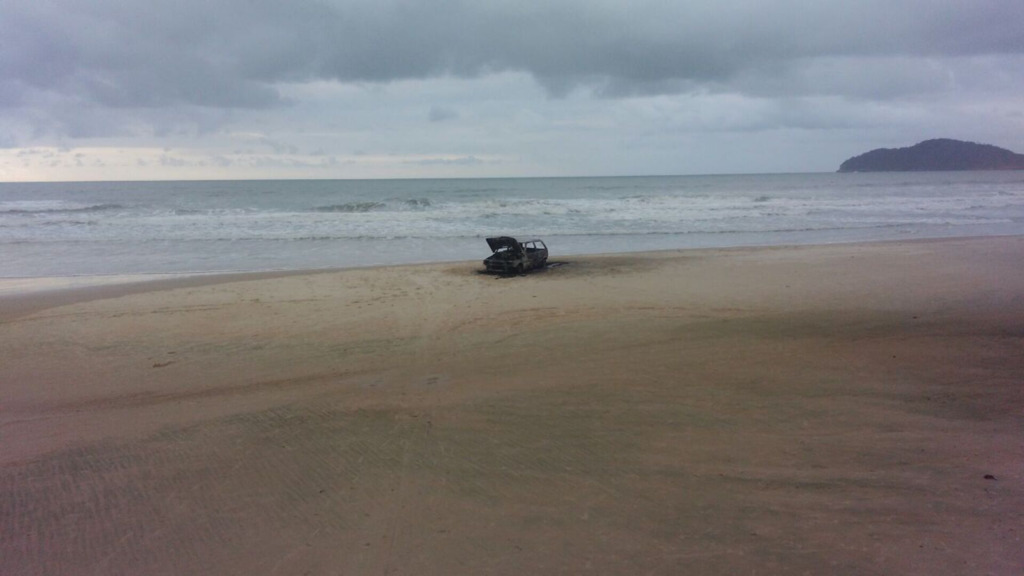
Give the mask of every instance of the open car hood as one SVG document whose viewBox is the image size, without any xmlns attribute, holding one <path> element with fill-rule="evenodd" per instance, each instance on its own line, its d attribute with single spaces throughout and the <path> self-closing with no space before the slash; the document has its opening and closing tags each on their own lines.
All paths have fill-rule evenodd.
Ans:
<svg viewBox="0 0 1024 576">
<path fill-rule="evenodd" d="M 487 238 L 486 240 L 492 252 L 496 252 L 503 248 L 514 250 L 518 249 L 519 244 L 515 238 L 504 236 L 500 237 L 495 237 Z"/>
</svg>

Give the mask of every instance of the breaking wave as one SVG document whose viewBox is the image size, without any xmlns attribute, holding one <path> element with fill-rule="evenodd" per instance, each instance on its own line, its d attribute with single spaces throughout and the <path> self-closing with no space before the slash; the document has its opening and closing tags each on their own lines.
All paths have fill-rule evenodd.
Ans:
<svg viewBox="0 0 1024 576">
<path fill-rule="evenodd" d="M 337 213 L 365 213 L 384 208 L 386 204 L 379 202 L 355 202 L 334 205 L 320 206 L 312 210 L 316 212 Z"/>
<path fill-rule="evenodd" d="M 382 201 L 365 201 L 326 205 L 313 208 L 311 211 L 325 213 L 365 213 L 379 211 L 413 209 L 421 209 L 430 208 L 433 204 L 429 199 L 423 198 L 414 198 L 410 199 L 405 199 Z"/>
<path fill-rule="evenodd" d="M 475 257 L 486 247 L 480 238 L 501 235 L 541 237 L 558 254 L 782 242 L 795 243 L 938 236 L 1024 233 L 1024 182 L 1018 174 L 924 175 L 803 175 L 581 179 L 528 179 L 397 181 L 325 181 L 206 183 L 100 183 L 68 190 L 62 185 L 0 185 L 0 245 L 4 246 L 0 276 L 182 270 L 288 268 L 382 264 L 397 261 Z"/>
<path fill-rule="evenodd" d="M 0 214 L 9 214 L 13 215 L 24 214 L 36 215 L 89 213 L 124 210 L 126 206 L 119 204 L 108 203 L 76 206 L 61 202 L 37 201 L 5 202 L 0 207 Z"/>
</svg>

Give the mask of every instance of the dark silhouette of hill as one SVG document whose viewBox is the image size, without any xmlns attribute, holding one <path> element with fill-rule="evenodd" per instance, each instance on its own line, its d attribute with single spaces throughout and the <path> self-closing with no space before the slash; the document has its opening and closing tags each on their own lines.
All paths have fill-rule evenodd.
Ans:
<svg viewBox="0 0 1024 576">
<path fill-rule="evenodd" d="M 851 158 L 842 163 L 838 172 L 915 171 L 1004 170 L 1024 170 L 1024 156 L 1005 149 L 990 145 L 949 139 L 933 139 L 921 142 L 913 146 L 893 149 L 881 148 Z"/>
</svg>

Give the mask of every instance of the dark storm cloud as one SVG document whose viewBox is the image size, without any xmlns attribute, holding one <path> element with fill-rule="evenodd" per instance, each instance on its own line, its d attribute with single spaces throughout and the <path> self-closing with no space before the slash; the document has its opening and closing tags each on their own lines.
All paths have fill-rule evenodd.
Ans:
<svg viewBox="0 0 1024 576">
<path fill-rule="evenodd" d="M 1024 52 L 1024 3 L 1017 0 L 982 0 L 939 2 L 932 0 L 837 2 L 709 0 L 704 2 L 566 0 L 541 2 L 437 0 L 433 1 L 195 0 L 152 2 L 117 0 L 5 0 L 0 7 L 0 104 L 12 107 L 51 93 L 105 107 L 161 107 L 184 103 L 206 107 L 257 108 L 281 104 L 275 83 L 331 79 L 347 82 L 378 82 L 445 75 L 472 77 L 483 73 L 510 70 L 529 72 L 556 94 L 584 84 L 608 95 L 688 90 L 705 82 L 727 83 L 756 71 L 778 69 L 784 76 L 813 58 L 941 57 Z"/>
<path fill-rule="evenodd" d="M 181 102 L 212 107 L 255 107 L 271 105 L 279 99 L 271 86 L 245 73 L 239 54 L 215 46 L 221 36 L 237 37 L 237 30 L 223 13 L 187 2 L 154 4 L 115 2 L 26 2 L 18 5 L 16 0 L 3 5 L 0 24 L 3 49 L 0 53 L 0 71 L 8 88 L 8 99 L 35 100 L 46 94 L 58 94 L 109 107 L 161 107 Z"/>
</svg>

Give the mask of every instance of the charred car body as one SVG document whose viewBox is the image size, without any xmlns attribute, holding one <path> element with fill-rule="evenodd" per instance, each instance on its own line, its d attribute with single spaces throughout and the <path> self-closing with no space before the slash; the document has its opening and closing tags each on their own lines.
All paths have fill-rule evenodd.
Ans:
<svg viewBox="0 0 1024 576">
<path fill-rule="evenodd" d="M 486 240 L 493 253 L 483 261 L 485 267 L 488 272 L 507 274 L 516 274 L 543 267 L 547 264 L 548 250 L 543 241 L 536 239 L 520 242 L 511 237 L 503 236 L 487 238 Z"/>
</svg>

